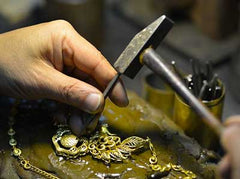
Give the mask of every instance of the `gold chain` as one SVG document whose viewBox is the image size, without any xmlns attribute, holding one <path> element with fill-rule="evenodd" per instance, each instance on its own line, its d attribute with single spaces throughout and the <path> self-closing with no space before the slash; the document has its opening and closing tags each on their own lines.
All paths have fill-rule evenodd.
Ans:
<svg viewBox="0 0 240 179">
<path fill-rule="evenodd" d="M 159 165 L 158 162 L 157 156 L 153 145 L 151 142 L 150 138 L 147 138 L 147 139 L 149 143 L 149 148 L 152 154 L 152 155 L 149 159 L 150 166 L 152 170 L 162 172 L 160 173 L 165 172 L 169 172 L 171 170 L 182 173 L 186 175 L 184 178 L 185 179 L 192 179 L 197 177 L 192 171 L 186 170 L 182 167 L 179 165 L 175 165 L 171 163 L 169 163 L 164 166 Z M 183 177 L 178 177 L 181 178 Z"/>
<path fill-rule="evenodd" d="M 22 152 L 21 149 L 16 147 L 17 145 L 17 141 L 14 137 L 16 133 L 13 127 L 15 123 L 15 117 L 17 113 L 17 107 L 20 101 L 16 100 L 12 109 L 11 110 L 11 115 L 8 122 L 9 123 L 9 127 L 8 134 L 10 138 L 9 140 L 9 144 L 12 148 L 12 153 L 15 158 L 17 158 L 18 162 L 19 162 L 21 167 L 22 167 L 26 170 L 28 170 L 36 173 L 46 178 L 51 179 L 61 179 L 54 175 L 43 170 L 33 165 L 27 160 L 22 156 Z"/>
</svg>

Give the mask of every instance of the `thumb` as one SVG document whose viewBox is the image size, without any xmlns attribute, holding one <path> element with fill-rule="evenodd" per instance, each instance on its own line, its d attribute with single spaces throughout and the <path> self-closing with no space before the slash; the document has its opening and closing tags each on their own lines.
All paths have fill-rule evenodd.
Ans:
<svg viewBox="0 0 240 179">
<path fill-rule="evenodd" d="M 102 93 L 96 88 L 84 82 L 74 78 L 68 76 L 54 69 L 50 69 L 47 76 L 43 81 L 45 82 L 44 96 L 48 98 L 63 102 L 76 107 L 86 112 L 92 113 L 96 113 L 102 110 L 104 101 Z"/>
</svg>

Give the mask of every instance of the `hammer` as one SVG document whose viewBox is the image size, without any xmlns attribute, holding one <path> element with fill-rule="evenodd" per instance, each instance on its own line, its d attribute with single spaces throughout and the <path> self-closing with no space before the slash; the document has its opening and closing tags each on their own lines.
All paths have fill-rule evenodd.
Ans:
<svg viewBox="0 0 240 179">
<path fill-rule="evenodd" d="M 164 15 L 156 20 L 141 31 L 137 34 L 133 38 L 125 49 L 121 54 L 115 63 L 114 66 L 118 73 L 111 81 L 103 93 L 105 99 L 121 75 L 123 74 L 133 79 L 139 71 L 143 65 L 145 65 L 154 72 L 162 79 L 171 86 L 174 91 L 180 96 L 201 116 L 203 121 L 219 136 L 220 136 L 224 128 L 218 119 L 209 111 L 207 107 L 192 94 L 182 82 L 180 78 L 171 70 L 161 56 L 156 53 L 154 49 L 156 49 L 159 44 L 164 38 L 173 26 L 173 22 L 168 18 Z"/>
</svg>

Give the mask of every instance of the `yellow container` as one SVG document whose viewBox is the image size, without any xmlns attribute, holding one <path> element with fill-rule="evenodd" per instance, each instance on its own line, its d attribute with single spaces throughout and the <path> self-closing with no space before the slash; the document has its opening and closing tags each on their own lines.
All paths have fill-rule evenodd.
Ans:
<svg viewBox="0 0 240 179">
<path fill-rule="evenodd" d="M 177 124 L 184 130 L 187 135 L 196 139 L 202 147 L 209 148 L 207 149 L 217 150 L 219 144 L 218 140 L 219 141 L 217 137 L 211 129 L 202 122 L 202 120 L 199 115 L 196 114 L 191 107 L 187 104 L 177 95 L 175 95 L 174 109 L 173 114 L 173 119 L 175 122 Z M 217 82 L 222 86 L 222 93 L 220 97 L 214 100 L 210 101 L 202 101 L 216 117 L 220 120 L 221 120 L 224 101 L 225 94 L 225 90 L 224 87 L 220 81 Z"/>
<path fill-rule="evenodd" d="M 147 101 L 153 106 L 159 109 L 164 113 L 170 118 L 172 118 L 173 109 L 174 99 L 174 93 L 170 87 L 160 79 L 157 75 L 153 74 L 148 74 L 144 79 L 144 87 L 143 98 Z"/>
</svg>

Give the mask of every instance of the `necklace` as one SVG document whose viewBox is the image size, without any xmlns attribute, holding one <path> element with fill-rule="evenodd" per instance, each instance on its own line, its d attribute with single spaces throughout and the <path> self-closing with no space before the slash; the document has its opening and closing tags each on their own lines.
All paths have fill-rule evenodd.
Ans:
<svg viewBox="0 0 240 179">
<path fill-rule="evenodd" d="M 100 128 L 100 130 L 96 132 L 88 138 L 84 137 L 79 138 L 73 134 L 67 125 L 58 125 L 58 129 L 56 133 L 52 138 L 52 141 L 54 145 L 56 154 L 65 158 L 66 159 L 74 159 L 81 156 L 91 155 L 95 159 L 102 161 L 106 164 L 110 164 L 112 162 L 121 162 L 128 158 L 136 151 L 145 147 L 149 148 L 151 152 L 151 156 L 149 158 L 149 166 L 153 171 L 162 173 L 164 176 L 168 175 L 171 171 L 175 171 L 181 173 L 185 175 L 185 177 L 175 176 L 177 178 L 182 178 L 189 179 L 196 178 L 196 175 L 191 171 L 185 169 L 179 165 L 175 165 L 171 163 L 166 164 L 163 166 L 157 163 L 158 161 L 154 146 L 149 138 L 144 139 L 137 136 L 133 136 L 129 137 L 122 141 L 120 137 L 115 134 L 109 132 L 106 124 L 103 124 Z M 25 169 L 36 173 L 46 178 L 51 179 L 59 179 L 58 177 L 35 166 L 30 163 L 30 161 L 25 159 L 22 154 L 22 150 L 17 147 L 17 142 L 14 137 L 16 133 L 13 127 L 15 123 L 15 117 L 17 113 L 17 106 L 19 105 L 19 101 L 16 101 L 13 106 L 11 110 L 11 114 L 9 118 L 9 127 L 8 134 L 10 138 L 9 140 L 9 144 L 12 148 L 12 152 L 13 156 L 17 159 L 21 167 Z"/>
<path fill-rule="evenodd" d="M 23 157 L 21 149 L 17 147 L 17 141 L 14 136 L 15 136 L 16 133 L 13 127 L 14 127 L 15 121 L 15 117 L 17 113 L 17 106 L 19 105 L 20 101 L 18 100 L 16 100 L 11 110 L 11 112 L 8 123 L 9 124 L 9 128 L 8 133 L 10 139 L 9 140 L 9 145 L 11 146 L 12 150 L 12 154 L 18 161 L 21 166 L 22 167 L 26 170 L 28 170 L 36 173 L 46 178 L 51 179 L 61 179 L 54 175 L 43 170 L 33 165 L 27 160 Z"/>
</svg>

